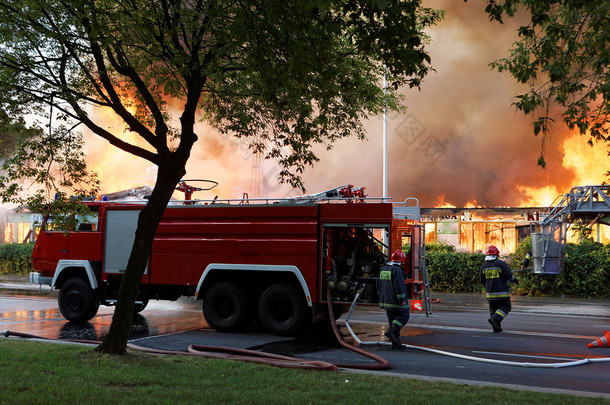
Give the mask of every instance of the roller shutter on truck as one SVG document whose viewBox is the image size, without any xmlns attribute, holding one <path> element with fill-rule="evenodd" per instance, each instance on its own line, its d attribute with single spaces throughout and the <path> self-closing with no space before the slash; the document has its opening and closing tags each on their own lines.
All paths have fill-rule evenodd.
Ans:
<svg viewBox="0 0 610 405">
<path fill-rule="evenodd" d="M 135 237 L 137 226 L 138 217 L 140 210 L 134 209 L 132 210 L 106 210 L 106 217 L 105 243 L 104 258 L 104 273 L 124 273 L 131 251 Z"/>
</svg>

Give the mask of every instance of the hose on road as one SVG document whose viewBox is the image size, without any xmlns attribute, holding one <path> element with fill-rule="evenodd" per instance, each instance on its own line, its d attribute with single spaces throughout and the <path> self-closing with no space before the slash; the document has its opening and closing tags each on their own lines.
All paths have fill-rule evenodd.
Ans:
<svg viewBox="0 0 610 405">
<path fill-rule="evenodd" d="M 375 360 L 377 364 L 335 364 L 323 361 L 314 361 L 245 349 L 213 346 L 189 345 L 188 352 L 180 351 L 173 351 L 150 348 L 128 343 L 127 347 L 133 350 L 151 353 L 179 355 L 189 355 L 202 357 L 243 361 L 282 367 L 336 371 L 339 367 L 357 369 L 380 370 L 391 369 L 391 365 L 387 359 L 348 343 L 343 338 L 339 331 L 334 316 L 331 290 L 327 288 L 327 299 L 332 328 L 338 342 L 343 347 Z M 405 348 L 433 353 L 467 360 L 508 366 L 542 368 L 562 368 L 592 363 L 610 362 L 610 357 L 596 358 L 586 358 L 579 360 L 555 363 L 539 363 L 506 361 L 466 355 L 430 348 L 405 344 Z M 390 345 L 390 342 L 374 341 L 361 341 L 353 331 L 349 322 L 359 296 L 361 292 L 357 292 L 345 320 L 345 325 L 353 339 L 359 346 L 374 345 L 379 346 Z M 5 330 L 2 335 L 6 337 L 13 336 L 23 338 L 29 338 L 99 345 L 101 341 L 69 339 L 53 339 L 30 334 Z"/>
<path fill-rule="evenodd" d="M 224 359 L 249 362 L 287 368 L 310 369 L 337 371 L 339 367 L 349 368 L 379 370 L 390 369 L 391 365 L 387 360 L 379 356 L 356 347 L 344 341 L 339 331 L 333 314 L 332 297 L 329 288 L 328 295 L 329 314 L 335 336 L 340 344 L 344 347 L 375 360 L 377 364 L 335 364 L 324 361 L 309 360 L 251 350 L 227 347 L 192 345 L 188 347 L 187 352 L 156 349 L 141 346 L 131 343 L 126 344 L 129 349 L 150 353 L 177 355 L 189 355 L 207 358 Z M 32 338 L 48 340 L 60 340 L 7 330 L 2 334 L 6 337 L 12 336 L 24 338 Z M 101 341 L 65 339 L 60 341 L 100 345 Z"/>
<path fill-rule="evenodd" d="M 586 358 L 579 360 L 556 363 L 543 363 L 517 362 L 485 358 L 460 354 L 436 349 L 418 346 L 402 344 L 408 349 L 418 350 L 467 360 L 509 366 L 537 368 L 563 368 L 591 363 L 610 362 L 610 357 L 596 358 Z M 359 296 L 358 292 L 355 298 L 346 317 L 345 324 L 351 336 L 358 344 L 363 346 L 370 345 L 389 345 L 390 343 L 378 341 L 361 341 L 356 335 L 349 324 L 349 320 L 355 307 L 356 301 Z"/>
</svg>

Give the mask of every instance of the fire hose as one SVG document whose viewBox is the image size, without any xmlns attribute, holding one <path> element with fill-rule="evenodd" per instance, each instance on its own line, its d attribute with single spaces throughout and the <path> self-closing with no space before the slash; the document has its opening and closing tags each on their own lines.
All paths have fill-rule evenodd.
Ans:
<svg viewBox="0 0 610 405">
<path fill-rule="evenodd" d="M 586 358 L 579 360 L 556 363 L 542 363 L 520 362 L 516 362 L 500 360 L 464 355 L 426 347 L 403 344 L 405 348 L 423 351 L 462 359 L 487 363 L 519 367 L 542 368 L 562 368 L 580 365 L 588 363 L 597 363 L 610 361 L 610 357 L 596 358 Z M 363 346 L 368 345 L 389 345 L 392 343 L 377 341 L 361 341 L 353 331 L 349 323 L 349 320 L 356 305 L 356 302 L 359 297 L 361 290 L 358 290 L 346 317 L 345 324 L 351 336 L 358 344 Z"/>
<path fill-rule="evenodd" d="M 209 358 L 235 360 L 283 367 L 336 371 L 339 368 L 334 364 L 322 361 L 312 361 L 286 356 L 255 351 L 251 350 L 226 347 L 210 346 L 190 345 L 186 352 L 157 349 L 140 346 L 128 342 L 127 347 L 133 350 L 149 353 L 158 354 L 181 355 L 188 355 Z M 86 344 L 99 345 L 102 341 L 70 339 L 58 339 L 48 338 L 30 334 L 5 330 L 2 335 L 6 337 L 12 336 L 17 337 Z"/>
<path fill-rule="evenodd" d="M 156 354 L 187 355 L 209 358 L 235 360 L 282 367 L 305 369 L 313 369 L 333 371 L 337 371 L 339 367 L 378 370 L 391 368 L 390 363 L 382 357 L 356 347 L 344 341 L 338 329 L 333 313 L 331 292 L 328 288 L 328 302 L 329 314 L 334 333 L 339 343 L 344 347 L 366 356 L 378 362 L 377 364 L 368 365 L 358 364 L 334 364 L 323 361 L 315 361 L 245 349 L 213 346 L 190 345 L 186 352 L 164 350 L 144 347 L 128 342 L 127 347 L 133 350 Z M 12 336 L 24 338 L 35 338 L 47 340 L 58 340 L 24 333 L 7 330 L 2 334 L 6 337 Z M 67 339 L 61 339 L 64 341 L 78 343 L 100 345 L 102 341 Z"/>
<path fill-rule="evenodd" d="M 270 365 L 278 367 L 284 367 L 304 369 L 314 369 L 336 371 L 340 367 L 346 368 L 376 370 L 390 369 L 391 365 L 386 359 L 382 357 L 345 342 L 338 329 L 333 313 L 331 289 L 327 288 L 327 298 L 330 318 L 334 334 L 341 346 L 375 360 L 378 364 L 335 364 L 323 361 L 312 361 L 286 356 L 245 349 L 213 346 L 190 345 L 187 352 L 156 349 L 139 346 L 129 342 L 127 347 L 134 350 L 157 354 L 188 355 L 209 358 L 235 360 Z M 606 362 L 610 361 L 610 357 L 596 358 L 586 358 L 579 360 L 556 363 L 538 363 L 505 361 L 466 355 L 425 347 L 404 344 L 405 348 L 423 351 L 468 360 L 509 366 L 539 368 L 562 368 L 592 363 Z M 379 341 L 361 341 L 356 335 L 349 324 L 349 320 L 354 310 L 362 289 L 357 292 L 346 317 L 345 325 L 353 339 L 359 346 L 374 345 L 388 345 L 391 343 Z M 58 341 L 58 339 L 47 338 L 25 333 L 6 330 L 2 335 L 6 337 L 12 336 L 24 338 L 33 338 Z M 68 342 L 100 345 L 101 341 L 71 339 L 61 339 Z"/>
</svg>

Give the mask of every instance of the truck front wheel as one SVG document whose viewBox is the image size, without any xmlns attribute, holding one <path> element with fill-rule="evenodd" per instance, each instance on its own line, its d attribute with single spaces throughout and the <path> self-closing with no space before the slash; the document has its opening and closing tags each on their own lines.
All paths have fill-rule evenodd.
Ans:
<svg viewBox="0 0 610 405">
<path fill-rule="evenodd" d="M 86 322 L 93 318 L 96 314 L 99 308 L 99 303 L 96 302 L 93 291 L 89 285 L 83 280 L 79 278 L 72 278 L 65 282 L 61 287 L 58 298 L 58 303 L 60 311 L 66 320 L 74 322 Z"/>
<path fill-rule="evenodd" d="M 294 335 L 299 333 L 306 325 L 308 321 L 307 314 L 307 308 L 301 293 L 291 286 L 286 284 L 277 284 L 269 287 L 262 293 L 258 306 L 258 313 L 259 319 L 264 328 L 270 333 L 280 335 Z"/>
<path fill-rule="evenodd" d="M 218 331 L 225 332 L 236 332 L 246 327 L 252 321 L 248 308 L 248 303 L 245 294 L 239 287 L 234 284 L 225 282 L 221 282 L 212 286 L 205 296 L 203 303 L 203 314 L 209 326 Z"/>
</svg>

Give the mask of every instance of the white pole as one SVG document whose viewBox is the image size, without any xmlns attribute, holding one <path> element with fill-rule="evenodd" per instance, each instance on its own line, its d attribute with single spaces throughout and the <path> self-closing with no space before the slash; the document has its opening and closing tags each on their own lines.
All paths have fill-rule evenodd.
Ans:
<svg viewBox="0 0 610 405">
<path fill-rule="evenodd" d="M 388 197 L 388 188 L 387 169 L 388 165 L 387 161 L 388 141 L 387 111 L 387 101 L 384 106 L 383 123 L 383 197 L 384 199 Z M 387 83 L 385 65 L 384 67 L 384 76 L 383 80 L 384 90 L 384 96 L 387 96 Z"/>
<path fill-rule="evenodd" d="M 388 195 L 388 181 L 387 170 L 388 164 L 387 160 L 388 144 L 388 136 L 387 113 L 387 102 L 388 101 L 384 102 L 383 125 L 383 173 L 382 177 L 383 187 L 383 194 L 384 202 Z M 384 74 L 383 79 L 384 93 L 384 97 L 387 97 L 387 81 L 386 74 L 387 70 L 384 64 Z M 383 242 L 388 248 L 388 256 L 390 255 L 389 248 L 389 237 L 388 232 L 383 232 Z"/>
</svg>

